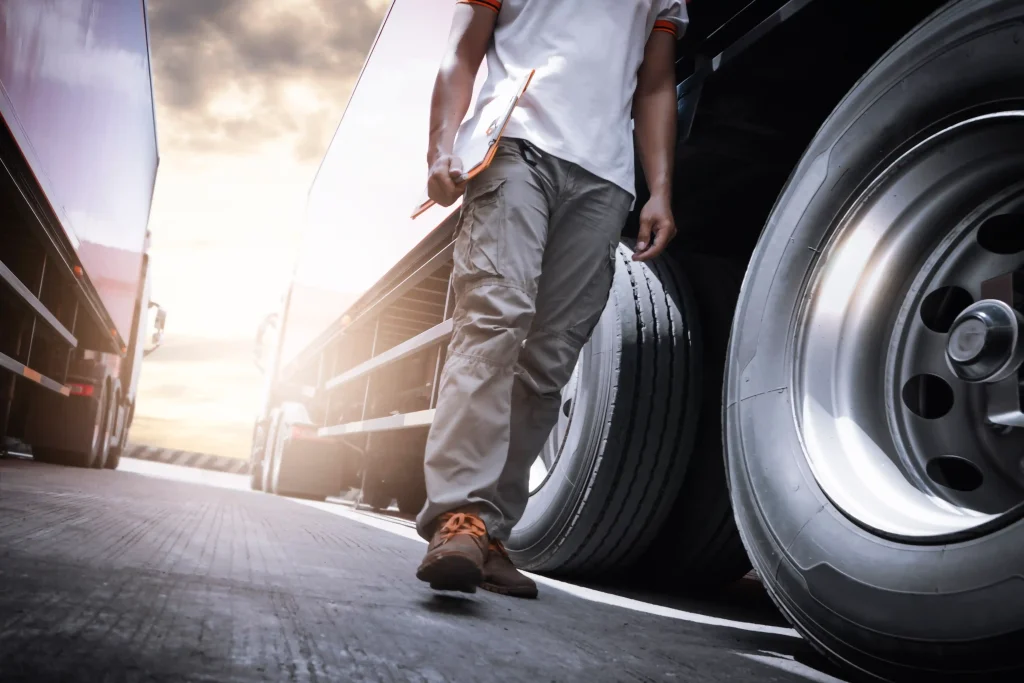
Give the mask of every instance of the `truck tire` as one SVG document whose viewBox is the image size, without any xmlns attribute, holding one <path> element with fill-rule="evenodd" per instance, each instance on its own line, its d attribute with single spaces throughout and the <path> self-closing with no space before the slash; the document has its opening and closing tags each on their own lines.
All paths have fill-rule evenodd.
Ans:
<svg viewBox="0 0 1024 683">
<path fill-rule="evenodd" d="M 425 488 L 419 489 L 412 487 L 408 487 L 400 491 L 396 500 L 399 511 L 404 514 L 413 515 L 418 514 L 424 506 L 426 501 L 426 493 Z"/>
<path fill-rule="evenodd" d="M 109 381 L 104 381 L 104 387 L 103 394 L 100 401 L 100 410 L 101 414 L 98 433 L 99 443 L 97 454 L 92 460 L 91 467 L 94 469 L 104 469 L 107 460 L 109 455 L 111 433 L 113 424 L 112 415 L 111 404 L 113 397 L 113 389 Z"/>
<path fill-rule="evenodd" d="M 666 257 L 648 263 L 632 262 L 632 249 L 621 243 L 615 257 L 615 274 L 609 300 L 565 390 L 562 416 L 540 457 L 548 470 L 541 484 L 535 486 L 523 516 L 506 544 L 517 565 L 525 569 L 586 576 L 614 574 L 630 566 L 647 549 L 664 520 L 682 484 L 694 437 L 700 381 L 699 344 L 690 289 L 680 270 Z"/>
<path fill-rule="evenodd" d="M 718 588 L 736 581 L 749 572 L 751 565 L 737 530 L 726 480 L 722 435 L 722 401 L 724 366 L 733 314 L 743 277 L 743 270 L 732 261 L 707 255 L 681 254 L 679 262 L 693 288 L 702 337 L 702 388 L 696 440 L 682 488 L 656 541 L 637 566 L 636 579 L 675 592 L 688 592 Z"/>
<path fill-rule="evenodd" d="M 281 414 L 279 410 L 275 409 L 271 411 L 269 419 L 269 426 L 266 435 L 266 440 L 261 459 L 261 463 L 260 490 L 269 493 L 274 493 L 271 486 L 273 467 L 274 469 L 274 460 L 279 449 L 278 438 L 278 433 L 281 423 Z"/>
<path fill-rule="evenodd" d="M 266 455 L 269 435 L 274 425 L 274 413 L 265 420 L 261 420 L 254 423 L 253 433 L 249 463 L 249 481 L 250 489 L 254 491 L 264 491 L 264 459 Z"/>
<path fill-rule="evenodd" d="M 725 414 L 728 477 L 739 528 L 750 557 L 768 592 L 794 626 L 823 653 L 861 672 L 890 680 L 1021 680 L 1024 642 L 1024 470 L 1024 430 L 989 425 L 989 385 L 961 382 L 945 357 L 955 316 L 981 297 L 981 282 L 1022 266 L 1024 255 L 1024 4 L 1016 0 L 963 0 L 943 6 L 904 38 L 861 79 L 819 130 L 774 207 L 748 268 L 735 316 L 727 367 Z"/>
<path fill-rule="evenodd" d="M 368 506 L 375 511 L 382 511 L 388 509 L 394 499 L 392 495 L 382 486 L 376 483 L 367 482 L 367 484 L 360 493 L 359 504 Z"/>
<path fill-rule="evenodd" d="M 103 469 L 115 470 L 119 467 L 120 459 L 126 441 L 127 433 L 127 422 L 122 429 L 116 445 L 109 445 L 106 458 L 103 464 Z M 109 432 L 111 439 L 117 428 L 117 415 L 120 408 L 121 400 L 121 390 L 119 382 L 115 382 L 110 405 Z"/>
</svg>

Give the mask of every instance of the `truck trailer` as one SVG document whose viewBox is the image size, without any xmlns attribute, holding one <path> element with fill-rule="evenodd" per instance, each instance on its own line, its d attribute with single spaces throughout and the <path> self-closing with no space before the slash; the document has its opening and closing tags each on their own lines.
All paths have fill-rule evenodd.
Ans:
<svg viewBox="0 0 1024 683">
<path fill-rule="evenodd" d="M 125 446 L 133 417 L 143 355 L 159 347 L 166 315 L 150 298 L 149 215 L 158 165 L 158 155 L 146 7 L 142 0 L 0 0 L 0 205 L 3 217 L 0 257 L 0 427 L 2 450 L 29 453 L 38 460 L 82 467 L 115 469 Z"/>
<path fill-rule="evenodd" d="M 636 211 L 624 227 L 609 302 L 563 393 L 562 414 L 531 473 L 531 500 L 507 547 L 522 569 L 686 592 L 714 590 L 754 568 L 780 610 L 812 645 L 849 670 L 885 680 L 990 680 L 1021 673 L 1024 638 L 1024 437 L 1020 374 L 1024 351 L 1024 3 L 1019 0 L 691 0 L 689 33 L 679 42 L 676 65 L 678 114 L 673 210 L 681 232 L 663 257 L 647 264 L 630 260 L 639 210 L 648 196 L 640 170 Z M 309 193 L 301 248 L 287 295 L 264 327 L 266 393 L 253 429 L 252 488 L 319 499 L 350 491 L 362 505 L 416 513 L 424 503 L 423 452 L 456 304 L 450 282 L 459 205 L 408 218 L 424 184 L 430 96 L 452 19 L 453 0 L 393 0 Z"/>
</svg>

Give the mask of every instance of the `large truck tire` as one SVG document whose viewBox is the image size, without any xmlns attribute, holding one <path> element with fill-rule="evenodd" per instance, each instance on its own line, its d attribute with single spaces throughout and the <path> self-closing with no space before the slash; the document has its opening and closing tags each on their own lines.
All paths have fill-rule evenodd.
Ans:
<svg viewBox="0 0 1024 683">
<path fill-rule="evenodd" d="M 666 257 L 647 264 L 631 261 L 633 251 L 623 243 L 616 252 L 614 277 L 609 301 L 563 393 L 563 411 L 538 461 L 547 469 L 541 483 L 534 485 L 525 513 L 506 544 L 517 565 L 525 569 L 586 576 L 612 575 L 630 567 L 652 542 L 679 491 L 693 444 L 699 397 L 700 367 L 699 336 L 693 316 L 692 295 L 681 271 Z"/>
<path fill-rule="evenodd" d="M 743 276 L 742 268 L 727 259 L 701 254 L 681 254 L 679 263 L 693 288 L 702 339 L 701 372 L 702 384 L 696 440 L 682 488 L 656 541 L 638 564 L 635 576 L 638 581 L 674 592 L 692 592 L 718 588 L 736 581 L 749 572 L 751 565 L 737 528 L 726 481 L 722 433 L 722 404 L 724 367 L 733 315 Z"/>
<path fill-rule="evenodd" d="M 112 390 L 108 409 L 110 412 L 109 419 L 108 438 L 110 442 L 105 460 L 102 465 L 104 469 L 115 470 L 119 467 L 120 459 L 126 443 L 128 430 L 126 422 L 122 427 L 116 443 L 112 440 L 117 428 L 117 419 L 122 400 L 120 384 L 116 379 Z"/>
<path fill-rule="evenodd" d="M 268 469 L 269 463 L 266 462 L 267 447 L 276 424 L 277 413 L 272 412 L 265 420 L 258 420 L 254 424 L 249 463 L 249 486 L 252 491 L 265 491 L 265 473 Z"/>
<path fill-rule="evenodd" d="M 992 424 L 995 385 L 958 380 L 948 349 L 965 358 L 949 334 L 957 315 L 982 297 L 981 283 L 1024 265 L 1024 4 L 1016 0 L 963 0 L 943 6 L 902 40 L 863 77 L 824 124 L 791 177 L 771 215 L 748 268 L 735 317 L 727 368 L 725 415 L 728 477 L 741 536 L 768 592 L 795 627 L 826 655 L 866 674 L 890 680 L 967 681 L 1022 680 L 1024 636 L 1024 468 L 1024 430 Z M 990 336 L 980 335 L 983 359 L 994 353 Z"/>
</svg>

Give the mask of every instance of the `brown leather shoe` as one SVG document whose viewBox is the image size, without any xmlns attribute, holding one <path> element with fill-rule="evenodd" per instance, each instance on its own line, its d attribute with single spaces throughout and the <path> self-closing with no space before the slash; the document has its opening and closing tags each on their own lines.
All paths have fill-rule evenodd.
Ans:
<svg viewBox="0 0 1024 683">
<path fill-rule="evenodd" d="M 429 544 L 427 552 L 416 574 L 417 578 L 430 584 L 431 589 L 474 593 L 483 579 L 483 567 L 488 545 L 488 537 L 485 523 L 476 515 L 463 512 L 454 512 L 441 515 L 438 520 L 439 525 Z"/>
<path fill-rule="evenodd" d="M 486 560 L 483 569 L 484 577 L 480 586 L 486 590 L 497 593 L 514 597 L 533 599 L 538 596 L 538 588 L 534 581 L 520 572 L 514 565 L 502 543 L 495 540 L 490 543 Z"/>
</svg>

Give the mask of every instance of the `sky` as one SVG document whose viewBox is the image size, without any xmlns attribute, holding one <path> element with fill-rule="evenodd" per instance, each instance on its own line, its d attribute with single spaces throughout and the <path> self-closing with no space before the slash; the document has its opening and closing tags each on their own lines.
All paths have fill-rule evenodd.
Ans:
<svg viewBox="0 0 1024 683">
<path fill-rule="evenodd" d="M 252 360 L 254 334 L 263 316 L 273 311 L 285 290 L 297 242 L 306 195 L 385 12 L 388 0 L 148 0 L 153 71 L 161 161 L 151 216 L 153 298 L 168 311 L 165 344 L 144 361 L 131 437 L 132 442 L 247 458 L 253 418 L 257 410 L 262 377 Z"/>
</svg>

